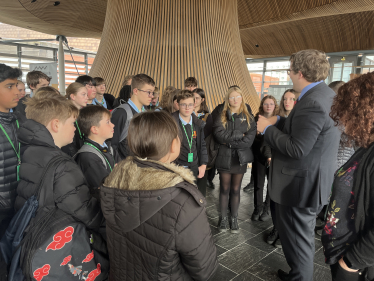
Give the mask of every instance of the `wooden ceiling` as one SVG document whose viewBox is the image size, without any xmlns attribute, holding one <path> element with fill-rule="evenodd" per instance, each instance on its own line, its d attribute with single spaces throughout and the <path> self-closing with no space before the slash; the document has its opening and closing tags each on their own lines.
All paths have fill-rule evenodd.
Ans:
<svg viewBox="0 0 374 281">
<path fill-rule="evenodd" d="M 243 47 L 244 55 L 248 57 L 260 57 L 287 56 L 300 49 L 311 48 L 321 49 L 327 52 L 334 52 L 367 49 L 374 49 L 374 27 L 373 23 L 374 15 L 374 0 L 246 0 L 238 0 L 239 27 Z M 53 35 L 60 34 L 71 37 L 85 37 L 100 38 L 103 28 L 105 19 L 107 0 L 61 0 L 58 6 L 52 5 L 57 1 L 49 0 L 38 0 L 33 3 L 29 0 L 1 0 L 0 22 L 18 26 Z"/>
</svg>

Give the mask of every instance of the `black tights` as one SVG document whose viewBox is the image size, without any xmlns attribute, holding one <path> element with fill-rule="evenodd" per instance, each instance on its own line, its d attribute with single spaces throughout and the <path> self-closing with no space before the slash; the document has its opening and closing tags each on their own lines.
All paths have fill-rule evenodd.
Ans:
<svg viewBox="0 0 374 281">
<path fill-rule="evenodd" d="M 240 200 L 240 190 L 242 181 L 244 174 L 236 174 L 222 173 L 221 171 L 220 176 L 220 210 L 222 216 L 226 216 L 228 207 L 229 195 L 230 197 L 230 202 L 231 212 L 232 216 L 237 216 Z"/>
</svg>

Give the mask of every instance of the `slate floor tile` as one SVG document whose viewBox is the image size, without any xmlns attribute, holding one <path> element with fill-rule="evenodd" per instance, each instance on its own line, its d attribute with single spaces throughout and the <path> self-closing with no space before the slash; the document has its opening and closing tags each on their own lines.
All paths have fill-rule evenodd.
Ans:
<svg viewBox="0 0 374 281">
<path fill-rule="evenodd" d="M 214 205 L 208 208 L 206 208 L 206 212 L 208 217 L 214 218 L 219 216 L 219 213 L 217 208 L 216 205 Z"/>
<path fill-rule="evenodd" d="M 270 233 L 272 226 L 272 220 L 264 221 L 266 222 L 258 221 L 253 221 L 249 219 L 239 224 L 239 227 L 249 232 L 257 235 L 258 234 L 265 231 L 266 230 L 271 229 L 266 233 Z"/>
<path fill-rule="evenodd" d="M 237 274 L 228 269 L 221 265 L 220 265 L 218 270 L 213 278 L 214 281 L 227 281 L 232 279 L 237 276 Z"/>
<path fill-rule="evenodd" d="M 248 272 L 253 274 L 267 281 L 277 281 L 281 280 L 278 277 L 277 273 L 278 269 L 281 269 L 287 272 L 291 269 L 290 268 L 287 263 L 285 258 L 284 257 L 280 255 L 275 253 L 270 254 L 247 270 Z"/>
<path fill-rule="evenodd" d="M 220 246 L 230 250 L 231 249 L 243 243 L 253 237 L 254 237 L 254 235 L 244 230 L 240 230 L 238 234 L 233 234 L 229 231 L 218 234 L 214 236 L 215 243 Z"/>
<path fill-rule="evenodd" d="M 217 256 L 219 256 L 224 253 L 228 251 L 229 250 L 225 249 L 224 248 L 217 245 L 216 244 L 217 252 Z"/>
<path fill-rule="evenodd" d="M 262 279 L 246 271 L 243 272 L 239 275 L 233 279 L 231 280 L 234 281 L 264 281 L 264 279 Z"/>
<path fill-rule="evenodd" d="M 325 263 L 325 257 L 323 252 L 323 248 L 319 249 L 315 254 L 314 263 L 315 263 L 324 267 L 330 269 L 330 266 L 329 265 Z"/>
<path fill-rule="evenodd" d="M 276 250 L 276 247 L 273 245 L 269 245 L 266 241 L 267 238 L 269 233 L 270 233 L 271 229 L 265 231 L 246 241 L 245 243 L 263 251 L 267 253 L 270 253 Z"/>
<path fill-rule="evenodd" d="M 256 248 L 244 243 L 230 250 L 218 257 L 218 262 L 234 272 L 239 274 L 241 273 L 266 256 L 266 253 Z"/>
<path fill-rule="evenodd" d="M 218 228 L 215 227 L 211 225 L 210 226 L 212 234 L 212 236 L 214 236 L 218 234 L 219 233 L 220 233 L 218 229 Z"/>
</svg>

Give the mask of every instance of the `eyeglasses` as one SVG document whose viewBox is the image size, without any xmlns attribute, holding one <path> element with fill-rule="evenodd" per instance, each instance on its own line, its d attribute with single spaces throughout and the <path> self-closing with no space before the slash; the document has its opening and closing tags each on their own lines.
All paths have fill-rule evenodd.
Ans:
<svg viewBox="0 0 374 281">
<path fill-rule="evenodd" d="M 290 69 L 287 70 L 287 75 L 291 75 L 290 74 L 292 70 Z"/>
<path fill-rule="evenodd" d="M 185 103 L 178 105 L 183 108 L 194 108 L 194 104 L 183 104 Z"/>
<path fill-rule="evenodd" d="M 243 97 L 239 95 L 235 97 L 230 97 L 229 100 L 241 99 Z"/>
<path fill-rule="evenodd" d="M 142 89 L 137 89 L 140 91 L 147 93 L 149 97 L 154 95 L 154 92 L 141 90 Z"/>
</svg>

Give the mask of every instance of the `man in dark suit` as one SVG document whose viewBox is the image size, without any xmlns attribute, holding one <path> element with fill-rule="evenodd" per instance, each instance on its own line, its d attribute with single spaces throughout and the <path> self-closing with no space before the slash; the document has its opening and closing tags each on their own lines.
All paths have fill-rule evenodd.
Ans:
<svg viewBox="0 0 374 281">
<path fill-rule="evenodd" d="M 339 146 L 340 132 L 329 115 L 335 93 L 323 82 L 327 77 L 330 66 L 325 53 L 315 50 L 304 50 L 292 55 L 290 59 L 290 68 L 288 73 L 293 83 L 293 87 L 296 91 L 301 93 L 294 108 L 287 119 L 278 117 L 267 119 L 260 116 L 257 127 L 258 131 L 264 134 L 266 143 L 273 149 L 273 156 L 270 169 L 269 193 L 273 203 L 272 213 L 275 226 L 278 230 L 284 253 L 291 270 L 289 274 L 279 269 L 278 274 L 281 280 L 298 280 L 313 281 L 313 262 L 315 250 L 314 239 L 314 229 L 316 221 L 316 216 L 327 203 L 333 180 L 336 164 L 337 151 Z"/>
</svg>

